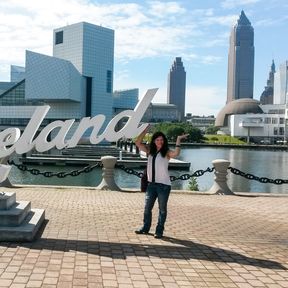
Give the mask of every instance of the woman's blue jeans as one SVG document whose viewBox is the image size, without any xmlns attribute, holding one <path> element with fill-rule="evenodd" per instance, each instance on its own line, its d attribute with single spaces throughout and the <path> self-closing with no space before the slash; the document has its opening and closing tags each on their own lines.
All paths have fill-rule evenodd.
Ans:
<svg viewBox="0 0 288 288">
<path fill-rule="evenodd" d="M 164 230 L 164 225 L 166 220 L 167 214 L 167 205 L 171 188 L 171 187 L 172 186 L 159 183 L 149 183 L 147 189 L 145 197 L 144 220 L 143 219 L 144 224 L 142 229 L 147 232 L 149 232 L 151 226 L 152 218 L 152 210 L 155 202 L 158 197 L 159 212 L 158 219 L 158 221 L 155 233 L 159 235 L 162 235 Z"/>
</svg>

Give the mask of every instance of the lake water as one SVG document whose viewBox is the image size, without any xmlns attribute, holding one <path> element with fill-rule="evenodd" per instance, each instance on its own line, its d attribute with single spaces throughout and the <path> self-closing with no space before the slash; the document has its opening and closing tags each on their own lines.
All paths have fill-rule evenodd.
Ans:
<svg viewBox="0 0 288 288">
<path fill-rule="evenodd" d="M 225 159 L 231 162 L 230 166 L 238 169 L 246 173 L 249 173 L 261 177 L 265 177 L 273 179 L 287 179 L 288 152 L 284 151 L 276 151 L 249 149 L 245 149 L 205 147 L 195 148 L 183 148 L 179 159 L 191 163 L 191 172 L 183 171 L 171 170 L 169 174 L 177 176 L 188 173 L 191 174 L 197 170 L 204 170 L 208 167 L 213 167 L 212 161 L 216 159 Z M 55 177 L 49 178 L 39 175 L 35 176 L 27 172 L 23 172 L 13 166 L 9 178 L 12 183 L 19 184 L 63 185 L 84 186 L 90 186 L 95 187 L 100 184 L 102 177 L 102 170 L 98 168 L 89 173 L 84 173 L 76 177 L 68 176 L 62 179 Z M 273 184 L 264 184 L 254 180 L 248 180 L 238 175 L 234 175 L 229 170 L 228 179 L 228 185 L 232 191 L 241 192 L 288 193 L 288 184 L 277 185 Z M 115 180 L 119 187 L 136 188 L 140 188 L 140 179 L 136 176 L 128 174 L 121 170 L 115 169 Z M 200 191 L 207 191 L 213 185 L 214 173 L 207 172 L 202 177 L 197 177 L 197 181 Z M 29 165 L 29 168 L 35 168 L 43 171 L 64 172 L 80 169 L 80 167 L 66 166 L 35 166 Z M 177 180 L 171 184 L 173 189 L 188 189 L 188 181 Z"/>
</svg>

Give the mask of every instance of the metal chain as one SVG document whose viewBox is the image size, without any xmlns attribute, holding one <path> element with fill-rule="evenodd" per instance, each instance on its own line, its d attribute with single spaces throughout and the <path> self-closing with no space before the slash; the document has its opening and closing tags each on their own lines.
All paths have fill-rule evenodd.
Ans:
<svg viewBox="0 0 288 288">
<path fill-rule="evenodd" d="M 72 176 L 74 177 L 79 175 L 83 173 L 87 173 L 91 172 L 94 168 L 103 166 L 101 162 L 99 162 L 93 165 L 90 165 L 78 170 L 74 170 L 69 172 L 55 172 L 47 171 L 43 172 L 39 170 L 34 168 L 30 168 L 23 164 L 19 164 L 15 163 L 12 159 L 10 162 L 10 159 L 7 163 L 10 165 L 12 165 L 16 166 L 19 170 L 24 171 L 26 171 L 32 174 L 33 175 L 42 175 L 49 178 L 55 176 L 59 178 L 64 178 L 68 176 Z"/>
<path fill-rule="evenodd" d="M 144 174 L 143 172 L 138 172 L 135 170 L 131 168 L 128 168 L 123 165 L 119 164 L 116 163 L 115 166 L 115 168 L 118 168 L 124 171 L 129 174 L 134 175 L 140 178 L 142 178 Z"/>
<path fill-rule="evenodd" d="M 215 168 L 209 168 L 209 167 L 205 170 L 199 170 L 195 171 L 192 175 L 188 174 L 184 174 L 180 176 L 170 176 L 170 180 L 172 181 L 181 180 L 188 180 L 193 177 L 199 177 L 203 175 L 204 173 L 209 172 L 213 172 Z M 140 178 L 142 178 L 144 174 L 143 172 L 138 172 L 135 170 L 131 168 L 128 168 L 123 165 L 119 165 L 117 164 L 116 163 L 115 168 L 118 168 L 126 172 L 126 173 L 134 175 Z"/>
<path fill-rule="evenodd" d="M 262 183 L 269 183 L 279 185 L 284 184 L 288 184 L 288 180 L 278 179 L 270 179 L 266 177 L 260 177 L 247 173 L 243 172 L 238 169 L 232 167 L 228 167 L 228 168 L 233 174 L 238 175 L 245 178 L 250 180 L 254 180 L 258 181 Z"/>
<path fill-rule="evenodd" d="M 52 177 L 64 178 L 68 176 L 72 176 L 75 177 L 83 173 L 89 173 L 95 168 L 99 167 L 103 167 L 103 163 L 99 162 L 93 165 L 90 165 L 78 170 L 74 170 L 69 172 L 55 172 L 47 171 L 43 172 L 39 170 L 34 168 L 30 168 L 23 164 L 16 164 L 13 160 L 9 160 L 7 164 L 16 166 L 19 170 L 23 171 L 27 171 L 33 175 L 42 175 L 49 178 Z M 270 179 L 266 177 L 261 177 L 248 173 L 246 173 L 236 168 L 228 167 L 232 174 L 238 175 L 245 178 L 249 180 L 253 180 L 257 181 L 261 183 L 267 183 L 279 185 L 284 184 L 288 184 L 288 180 L 278 179 Z M 216 169 L 214 167 L 210 168 L 209 167 L 205 170 L 198 170 L 191 174 L 184 174 L 180 176 L 170 176 L 170 181 L 183 180 L 188 180 L 193 177 L 199 177 L 203 175 L 208 172 L 212 172 Z M 128 168 L 123 165 L 116 164 L 115 167 L 120 169 L 131 175 L 134 175 L 140 178 L 142 178 L 144 174 L 143 172 L 139 172 L 131 168 Z"/>
<path fill-rule="evenodd" d="M 210 168 L 209 166 L 206 170 L 198 170 L 194 172 L 194 173 L 190 175 L 191 174 L 184 174 L 180 176 L 176 177 L 177 176 L 170 176 L 170 180 L 172 181 L 181 180 L 189 180 L 190 178 L 203 176 L 203 175 L 208 172 L 212 172 L 216 169 L 214 167 Z"/>
</svg>

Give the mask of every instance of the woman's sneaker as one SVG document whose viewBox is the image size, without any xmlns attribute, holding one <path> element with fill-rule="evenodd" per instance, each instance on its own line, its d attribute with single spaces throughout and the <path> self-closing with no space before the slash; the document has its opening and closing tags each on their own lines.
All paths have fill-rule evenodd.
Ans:
<svg viewBox="0 0 288 288">
<path fill-rule="evenodd" d="M 134 231 L 136 232 L 134 233 L 139 234 L 147 234 L 150 232 L 142 228 Z"/>
</svg>

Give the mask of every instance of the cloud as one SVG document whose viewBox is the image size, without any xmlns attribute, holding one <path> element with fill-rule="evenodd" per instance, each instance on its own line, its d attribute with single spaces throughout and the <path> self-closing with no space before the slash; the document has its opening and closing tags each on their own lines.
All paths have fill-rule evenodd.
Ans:
<svg viewBox="0 0 288 288">
<path fill-rule="evenodd" d="M 0 49 L 1 65 L 7 67 L 11 64 L 23 65 L 26 49 L 52 56 L 52 49 L 53 29 L 82 21 L 89 22 L 111 28 L 115 30 L 115 60 L 124 62 L 133 59 L 149 57 L 158 57 L 169 56 L 182 53 L 186 50 L 192 50 L 192 40 L 204 36 L 198 26 L 196 19 L 192 21 L 188 12 L 176 1 L 153 1 L 137 3 L 121 3 L 113 4 L 113 2 L 102 4 L 85 0 L 54 0 L 46 1 L 28 0 L 24 1 L 18 0 L 0 1 L 0 31 L 1 45 Z M 211 15 L 213 10 L 201 10 L 201 14 Z"/>
<path fill-rule="evenodd" d="M 120 87 L 122 86 L 124 88 L 125 86 L 128 89 L 126 85 L 127 81 L 128 83 L 130 82 L 129 79 L 130 75 L 129 77 L 129 70 L 125 69 L 120 69 L 122 70 L 118 70 L 115 74 L 114 72 L 114 83 L 116 87 Z M 124 84 L 125 82 L 124 87 L 121 85 L 123 85 L 123 82 Z"/>
<path fill-rule="evenodd" d="M 201 25 L 208 26 L 214 25 L 216 24 L 220 25 L 227 26 L 231 27 L 234 23 L 235 25 L 237 18 L 238 20 L 239 15 L 238 15 L 232 14 L 234 15 L 216 16 L 210 16 L 204 19 L 201 23 Z"/>
<path fill-rule="evenodd" d="M 210 37 L 205 39 L 204 42 L 205 43 L 199 43 L 200 46 L 205 47 L 213 47 L 228 46 L 229 42 L 230 31 L 228 32 L 227 32 L 216 35 L 211 39 Z"/>
<path fill-rule="evenodd" d="M 206 56 L 201 57 L 201 61 L 203 64 L 207 64 L 209 65 L 217 63 L 219 63 L 223 58 L 219 56 L 210 55 L 206 55 Z"/>
<path fill-rule="evenodd" d="M 218 63 L 222 61 L 223 59 L 223 57 L 214 55 L 202 55 L 190 53 L 191 54 L 181 54 L 183 59 L 188 62 L 191 62 L 199 64 L 210 65 Z"/>
<path fill-rule="evenodd" d="M 150 7 L 148 13 L 152 15 L 153 16 L 162 18 L 173 15 L 180 15 L 186 12 L 186 9 L 182 7 L 181 6 L 178 2 L 165 2 L 155 1 L 152 1 L 148 2 Z"/>
<path fill-rule="evenodd" d="M 186 113 L 191 113 L 199 116 L 206 115 L 204 116 L 212 115 L 217 116 L 218 112 L 225 106 L 226 98 L 226 88 L 218 86 L 189 86 L 186 90 Z"/>
<path fill-rule="evenodd" d="M 288 16 L 286 15 L 281 17 L 275 18 L 267 18 L 256 21 L 254 24 L 255 27 L 264 27 L 275 26 L 288 23 L 287 22 Z"/>
<path fill-rule="evenodd" d="M 152 28 L 148 26 L 142 26 L 144 27 L 132 28 L 125 28 L 119 29 L 116 33 L 116 47 L 115 51 L 117 59 L 121 60 L 130 59 L 139 59 L 147 57 L 168 56 L 172 55 L 176 53 L 181 54 L 188 49 L 192 48 L 188 41 L 184 41 L 187 36 L 188 29 L 191 36 L 193 33 L 189 27 L 178 27 L 180 26 L 172 27 L 156 27 Z M 197 33 L 195 31 L 195 36 Z"/>
<path fill-rule="evenodd" d="M 196 11 L 187 11 L 179 2 L 175 1 L 166 2 L 156 1 L 143 2 L 141 5 L 134 3 L 112 4 L 100 4 L 95 2 L 80 0 L 52 0 L 48 2 L 33 0 L 12 0 L 0 3 L 0 25 L 1 47 L 4 49 L 11 47 L 17 47 L 18 51 L 26 49 L 41 53 L 48 52 L 51 56 L 52 30 L 59 27 L 78 22 L 83 21 L 89 22 L 115 29 L 116 33 L 116 57 L 121 59 L 126 58 L 149 57 L 168 55 L 191 48 L 192 38 L 197 42 L 197 37 L 204 37 L 196 17 L 191 20 L 191 14 L 201 18 L 213 15 L 213 9 L 199 9 Z M 215 18 L 213 22 L 221 23 L 221 20 Z"/>
<path fill-rule="evenodd" d="M 261 1 L 262 0 L 226 0 L 222 2 L 221 5 L 224 8 L 231 9 L 237 7 L 242 7 L 246 5 L 251 5 Z"/>
</svg>

